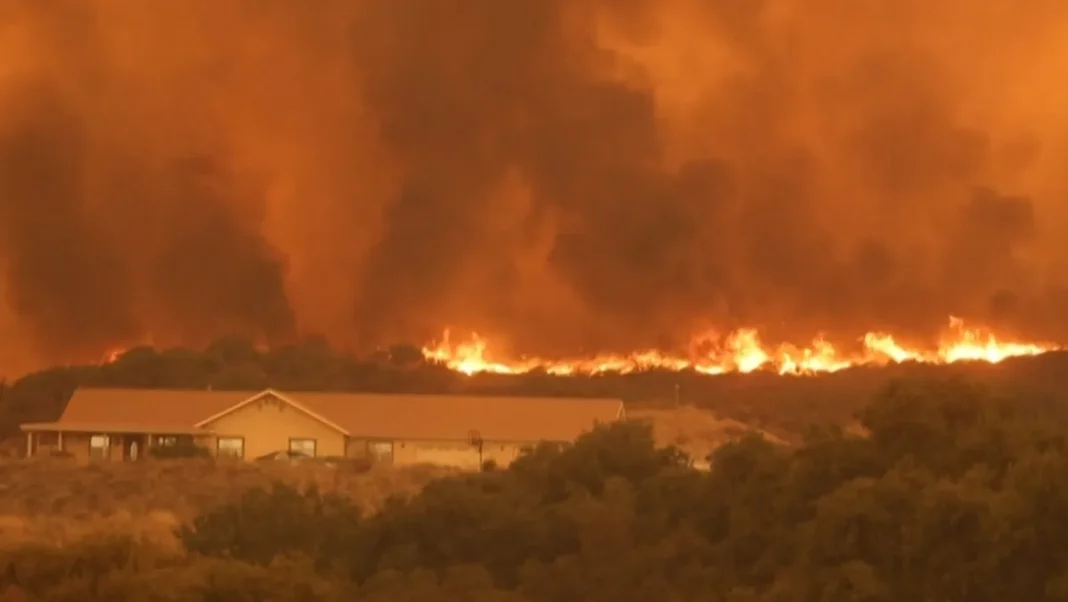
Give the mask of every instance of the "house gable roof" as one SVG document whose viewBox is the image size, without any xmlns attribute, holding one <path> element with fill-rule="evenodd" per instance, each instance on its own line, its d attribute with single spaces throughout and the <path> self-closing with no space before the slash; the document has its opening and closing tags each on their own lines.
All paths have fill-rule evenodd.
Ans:
<svg viewBox="0 0 1068 602">
<path fill-rule="evenodd" d="M 57 423 L 61 425 L 88 424 L 105 424 L 117 426 L 135 427 L 143 425 L 156 425 L 189 429 L 202 419 L 217 413 L 250 397 L 250 392 L 232 391 L 137 389 L 78 388 L 71 397 Z"/>
<path fill-rule="evenodd" d="M 321 423 L 345 435 L 350 434 L 346 429 L 318 413 L 297 402 L 288 396 L 271 389 L 267 389 L 253 395 L 194 424 L 194 428 L 210 428 L 211 424 L 224 417 L 232 414 L 256 402 L 268 397 L 272 397 L 295 409 L 316 421 Z"/>
<path fill-rule="evenodd" d="M 269 394 L 346 435 L 374 439 L 443 440 L 465 440 L 475 431 L 486 441 L 532 442 L 542 440 L 569 441 L 598 424 L 624 418 L 623 403 L 618 399 L 505 397 L 481 396 L 280 392 L 271 390 L 255 392 L 233 391 L 81 388 L 74 393 L 57 425 L 72 428 L 78 424 L 109 425 L 114 428 L 133 429 L 143 427 L 152 432 L 162 429 L 209 430 L 213 421 Z"/>
</svg>

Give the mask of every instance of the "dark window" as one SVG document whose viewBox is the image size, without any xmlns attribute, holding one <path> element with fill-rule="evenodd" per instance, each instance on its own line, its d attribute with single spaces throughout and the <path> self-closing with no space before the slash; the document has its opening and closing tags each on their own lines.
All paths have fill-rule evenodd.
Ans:
<svg viewBox="0 0 1068 602">
<path fill-rule="evenodd" d="M 175 446 L 189 447 L 193 446 L 195 442 L 192 435 L 159 435 L 155 437 L 154 436 L 153 445 L 157 447 L 177 447 Z"/>
<path fill-rule="evenodd" d="M 225 458 L 244 458 L 244 438 L 240 437 L 219 437 L 217 440 L 217 456 Z"/>
<path fill-rule="evenodd" d="M 392 463 L 394 454 L 394 443 L 391 441 L 374 441 L 369 443 L 369 453 L 373 461 L 385 463 Z"/>
<path fill-rule="evenodd" d="M 289 440 L 289 452 L 304 455 L 310 457 L 315 457 L 317 444 L 315 439 L 299 438 L 293 438 Z"/>
<path fill-rule="evenodd" d="M 89 455 L 91 459 L 105 459 L 109 457 L 110 447 L 110 439 L 108 435 L 98 434 L 90 436 L 89 447 Z"/>
</svg>

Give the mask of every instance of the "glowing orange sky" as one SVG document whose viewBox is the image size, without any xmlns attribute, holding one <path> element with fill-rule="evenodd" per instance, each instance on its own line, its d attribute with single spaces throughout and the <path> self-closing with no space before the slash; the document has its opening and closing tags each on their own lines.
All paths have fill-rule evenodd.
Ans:
<svg viewBox="0 0 1068 602">
<path fill-rule="evenodd" d="M 575 357 L 649 349 L 682 353 L 701 332 L 756 328 L 767 345 L 808 345 L 819 332 L 838 345 L 875 330 L 936 345 L 947 315 L 958 315 L 1007 339 L 1068 341 L 1068 244 L 1068 143 L 1068 4 L 1050 0 L 974 1 L 700 0 L 472 0 L 462 12 L 432 1 L 413 8 L 390 0 L 267 3 L 253 0 L 147 3 L 136 0 L 62 1 L 0 0 L 0 338 L 0 375 L 53 363 L 94 358 L 117 345 L 144 342 L 197 345 L 231 332 L 269 343 L 320 332 L 339 348 L 361 350 L 398 341 L 429 342 L 446 327 L 483 333 L 506 356 Z"/>
</svg>

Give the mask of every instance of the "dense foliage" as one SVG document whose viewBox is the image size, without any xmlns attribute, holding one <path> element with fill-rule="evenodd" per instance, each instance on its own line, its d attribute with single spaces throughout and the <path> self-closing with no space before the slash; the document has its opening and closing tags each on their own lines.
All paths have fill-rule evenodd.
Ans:
<svg viewBox="0 0 1068 602">
<path fill-rule="evenodd" d="M 180 440 L 176 445 L 164 445 L 151 447 L 148 451 L 151 457 L 159 459 L 183 459 L 206 458 L 212 457 L 211 451 L 205 447 L 194 444 L 195 443 Z"/>
<path fill-rule="evenodd" d="M 1068 354 L 1054 353 L 1039 357 L 1008 360 L 996 366 L 960 364 L 949 366 L 898 365 L 881 368 L 862 368 L 820 377 L 785 377 L 770 373 L 711 376 L 690 372 L 655 371 L 563 377 L 537 372 L 516 376 L 487 374 L 467 376 L 425 361 L 418 347 L 400 344 L 371 356 L 359 358 L 333 351 L 321 338 L 262 352 L 243 339 L 225 338 L 200 351 L 185 349 L 155 350 L 147 346 L 132 349 L 106 365 L 62 367 L 31 374 L 0 388 L 0 437 L 16 433 L 19 422 L 56 420 L 77 386 L 256 390 L 268 387 L 292 391 L 410 392 L 548 396 L 614 396 L 627 401 L 673 401 L 677 395 L 681 402 L 715 410 L 717 414 L 789 436 L 812 422 L 844 422 L 890 378 L 956 374 L 983 381 L 993 389 L 1012 392 L 1028 402 L 1049 402 L 1068 407 Z"/>
<path fill-rule="evenodd" d="M 752 436 L 719 449 L 708 472 L 695 471 L 676 450 L 655 448 L 648 427 L 630 422 L 596 430 L 569 447 L 539 447 L 507 469 L 434 481 L 415 497 L 395 500 L 373 515 L 363 516 L 343 498 L 285 487 L 252 491 L 203 515 L 179 533 L 188 552 L 168 555 L 127 540 L 93 540 L 65 549 L 16 549 L 0 560 L 0 574 L 11 598 L 51 601 L 364 600 L 547 602 L 597 601 L 856 602 L 904 601 L 981 602 L 1068 600 L 1068 427 L 1057 414 L 994 397 L 987 389 L 962 380 L 899 382 L 885 389 L 859 416 L 870 436 L 852 436 L 833 426 L 811 430 L 800 447 L 779 447 Z"/>
</svg>

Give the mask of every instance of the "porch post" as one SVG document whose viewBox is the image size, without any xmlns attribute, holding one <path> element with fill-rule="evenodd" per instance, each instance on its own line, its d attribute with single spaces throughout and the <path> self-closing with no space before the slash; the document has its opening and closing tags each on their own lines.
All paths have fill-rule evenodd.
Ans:
<svg viewBox="0 0 1068 602">
<path fill-rule="evenodd" d="M 57 431 L 57 443 L 58 451 L 62 452 L 65 451 L 64 448 L 63 431 Z"/>
<path fill-rule="evenodd" d="M 26 457 L 28 458 L 32 457 L 33 453 L 33 431 L 27 431 L 26 436 L 27 434 L 26 447 Z"/>
</svg>

